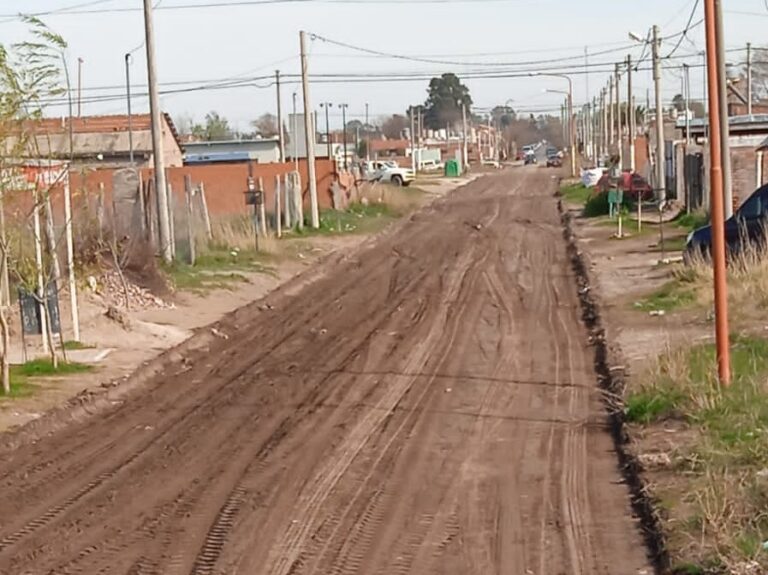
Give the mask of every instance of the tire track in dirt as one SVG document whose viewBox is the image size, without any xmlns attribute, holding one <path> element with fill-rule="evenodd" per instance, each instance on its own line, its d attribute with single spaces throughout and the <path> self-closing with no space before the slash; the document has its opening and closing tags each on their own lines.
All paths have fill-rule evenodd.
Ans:
<svg viewBox="0 0 768 575">
<path fill-rule="evenodd" d="M 543 171 L 524 169 L 482 178 L 435 204 L 346 260 L 334 262 L 322 278 L 295 293 L 274 293 L 269 300 L 275 311 L 266 314 L 252 306 L 234 314 L 221 327 L 230 337 L 191 357 L 179 357 L 121 406 L 17 449 L 0 448 L 0 515 L 15 518 L 0 528 L 0 572 L 17 573 L 172 575 L 456 575 L 578 573 L 635 574 L 648 566 L 610 450 L 610 437 L 589 422 L 599 418 L 588 383 L 595 381 L 577 314 L 578 300 L 558 222 L 552 181 Z"/>
</svg>

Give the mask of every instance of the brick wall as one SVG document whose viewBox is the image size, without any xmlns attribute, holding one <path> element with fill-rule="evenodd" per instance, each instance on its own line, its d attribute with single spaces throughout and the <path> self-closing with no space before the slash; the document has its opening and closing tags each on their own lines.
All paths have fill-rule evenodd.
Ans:
<svg viewBox="0 0 768 575">
<path fill-rule="evenodd" d="M 228 164 L 216 164 L 197 166 L 188 166 L 168 169 L 168 181 L 179 204 L 184 205 L 184 177 L 191 174 L 193 185 L 204 183 L 209 211 L 212 216 L 248 213 L 252 208 L 245 205 L 244 193 L 246 189 L 249 166 L 247 162 Z M 105 201 L 111 202 L 113 169 L 71 173 L 71 185 L 74 195 L 81 201 L 90 196 L 92 203 L 101 182 L 105 185 Z M 292 163 L 252 164 L 253 176 L 256 180 L 262 179 L 264 187 L 267 210 L 271 211 L 274 205 L 275 176 L 282 176 L 294 170 L 296 164 Z M 318 160 L 316 164 L 318 199 L 321 208 L 331 207 L 331 196 L 330 189 L 335 173 L 334 161 Z M 309 206 L 307 162 L 301 161 L 299 167 L 303 189 L 304 201 L 307 211 Z M 142 180 L 146 182 L 153 178 L 153 170 L 141 169 Z"/>
</svg>

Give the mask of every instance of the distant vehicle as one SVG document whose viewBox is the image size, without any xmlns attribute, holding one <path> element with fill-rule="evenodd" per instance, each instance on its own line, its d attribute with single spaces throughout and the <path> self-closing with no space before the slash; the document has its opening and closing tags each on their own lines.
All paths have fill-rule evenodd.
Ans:
<svg viewBox="0 0 768 575">
<path fill-rule="evenodd" d="M 522 147 L 522 153 L 524 157 L 529 154 L 535 152 L 535 146 L 531 145 L 527 145 Z"/>
<path fill-rule="evenodd" d="M 728 255 L 732 256 L 737 254 L 749 246 L 762 247 L 766 246 L 766 219 L 768 215 L 768 185 L 765 185 L 754 192 L 725 223 L 726 248 Z M 693 255 L 710 256 L 712 244 L 712 229 L 709 225 L 691 232 L 687 239 L 684 255 L 686 260 L 690 261 Z"/>
<path fill-rule="evenodd" d="M 548 168 L 551 167 L 558 168 L 562 166 L 562 160 L 558 154 L 556 149 L 553 153 L 547 153 L 547 161 L 546 165 Z"/>
<path fill-rule="evenodd" d="M 415 178 L 412 170 L 399 167 L 397 163 L 393 161 L 372 161 L 364 163 L 365 171 L 365 179 L 372 182 L 376 181 L 390 183 L 397 186 L 409 186 Z"/>
<path fill-rule="evenodd" d="M 420 169 L 426 171 L 438 171 L 444 169 L 444 163 L 434 160 L 425 160 L 421 162 Z"/>
<path fill-rule="evenodd" d="M 526 154 L 524 162 L 525 165 L 534 165 L 538 163 L 538 160 L 535 153 L 533 152 L 529 152 L 531 153 Z"/>
</svg>

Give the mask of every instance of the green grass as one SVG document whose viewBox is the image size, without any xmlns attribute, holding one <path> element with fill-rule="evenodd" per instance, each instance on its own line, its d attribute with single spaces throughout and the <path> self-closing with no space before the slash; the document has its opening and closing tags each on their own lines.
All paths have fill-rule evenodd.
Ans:
<svg viewBox="0 0 768 575">
<path fill-rule="evenodd" d="M 716 374 L 716 352 L 714 344 L 697 345 L 676 353 L 670 353 L 660 359 L 659 369 L 650 380 L 626 397 L 626 414 L 629 421 L 647 424 L 676 415 L 690 423 L 701 427 L 709 433 L 709 438 L 722 447 L 746 449 L 748 453 L 727 452 L 723 454 L 726 458 L 758 455 L 768 464 L 768 437 L 755 430 L 768 429 L 768 394 L 763 381 L 768 372 L 768 339 L 748 336 L 732 336 L 731 341 L 731 368 L 734 382 L 730 388 L 724 389 L 718 384 Z M 760 444 L 759 454 L 754 450 Z"/>
<path fill-rule="evenodd" d="M 675 445 L 670 452 L 677 485 L 674 497 L 668 500 L 666 515 L 675 518 L 665 525 L 675 543 L 671 558 L 681 566 L 674 573 L 698 573 L 698 565 L 706 566 L 703 572 L 713 572 L 709 566 L 725 567 L 721 572 L 730 572 L 730 566 L 754 559 L 768 573 L 768 554 L 761 548 L 768 537 L 768 480 L 764 475 L 768 465 L 768 339 L 749 335 L 731 336 L 731 367 L 734 380 L 728 389 L 718 383 L 715 348 L 713 344 L 697 345 L 668 352 L 660 357 L 656 366 L 640 377 L 639 383 L 625 398 L 625 412 L 628 420 L 640 425 L 648 425 L 672 419 L 684 422 L 687 431 L 682 438 L 667 436 Z"/>
<path fill-rule="evenodd" d="M 27 397 L 33 395 L 35 387 L 30 381 L 31 379 L 44 377 L 65 376 L 88 372 L 92 370 L 93 366 L 74 362 L 66 363 L 60 361 L 58 367 L 54 369 L 51 359 L 35 359 L 20 365 L 12 365 L 10 368 L 11 390 L 10 394 L 5 396 L 0 389 L 0 398 L 4 398 L 9 399 Z"/>
<path fill-rule="evenodd" d="M 666 419 L 674 414 L 678 405 L 683 399 L 679 391 L 673 388 L 664 388 L 655 390 L 641 391 L 628 397 L 625 403 L 625 413 L 628 421 L 645 424 Z"/>
<path fill-rule="evenodd" d="M 63 346 L 65 350 L 79 350 L 94 349 L 96 346 L 86 344 L 82 342 L 74 341 L 71 340 L 64 342 Z"/>
<path fill-rule="evenodd" d="M 635 309 L 645 312 L 658 311 L 668 312 L 680 309 L 692 305 L 695 301 L 695 293 L 691 290 L 685 287 L 680 280 L 674 280 L 665 284 L 657 290 L 634 304 Z"/>
<path fill-rule="evenodd" d="M 577 204 L 582 206 L 586 205 L 593 192 L 592 188 L 587 188 L 579 183 L 561 187 L 560 192 L 562 196 L 568 203 Z"/>
<path fill-rule="evenodd" d="M 222 246 L 214 246 L 198 255 L 194 266 L 178 261 L 164 268 L 176 289 L 203 293 L 216 289 L 227 289 L 236 284 L 248 282 L 248 278 L 244 274 L 250 272 L 273 274 L 274 269 L 264 263 L 270 259 L 270 256 L 251 250 L 230 249 Z"/>
<path fill-rule="evenodd" d="M 337 210 L 329 209 L 320 211 L 320 228 L 316 229 L 306 226 L 301 230 L 296 229 L 295 233 L 301 236 L 324 235 L 337 235 L 361 233 L 371 233 L 382 229 L 388 224 L 400 217 L 402 213 L 385 203 L 371 202 L 367 204 L 359 203 L 353 204 L 346 210 Z M 407 190 L 406 194 L 421 194 L 421 190 L 411 190 L 405 187 L 403 191 Z"/>
<path fill-rule="evenodd" d="M 674 220 L 674 224 L 678 227 L 691 231 L 707 225 L 709 224 L 709 216 L 704 212 L 693 212 L 689 214 L 686 213 L 679 216 Z"/>
</svg>

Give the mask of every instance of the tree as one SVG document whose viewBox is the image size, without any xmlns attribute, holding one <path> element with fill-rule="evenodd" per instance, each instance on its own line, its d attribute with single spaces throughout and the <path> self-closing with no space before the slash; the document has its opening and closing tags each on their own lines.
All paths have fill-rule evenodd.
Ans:
<svg viewBox="0 0 768 575">
<path fill-rule="evenodd" d="M 511 108 L 507 106 L 495 106 L 491 112 L 491 117 L 494 123 L 499 125 L 503 128 L 508 127 L 516 118 L 516 112 Z"/>
<path fill-rule="evenodd" d="M 60 276 L 56 248 L 62 237 L 54 237 L 49 195 L 55 187 L 60 187 L 68 174 L 69 166 L 59 162 L 46 134 L 38 134 L 38 126 L 46 106 L 51 100 L 62 96 L 68 91 L 62 84 L 62 76 L 66 74 L 66 63 L 64 55 L 67 45 L 63 38 L 56 34 L 37 18 L 26 16 L 22 20 L 30 26 L 32 40 L 5 46 L 0 44 L 0 147 L 3 151 L 0 160 L 0 233 L 0 373 L 3 392 L 7 394 L 10 390 L 8 353 L 10 344 L 10 332 L 7 313 L 9 304 L 9 275 L 36 300 L 49 326 L 51 316 L 45 289 Z M 40 248 L 43 258 L 31 257 L 22 239 L 25 234 L 17 229 L 11 235 L 6 232 L 4 201 L 10 195 L 16 193 L 23 198 L 32 198 L 33 210 L 24 214 L 24 226 L 34 221 L 35 245 Z M 51 330 L 47 329 L 47 342 L 54 370 L 59 366 Z M 46 231 L 48 241 L 44 243 L 39 220 L 42 213 L 48 216 Z M 10 237 L 18 244 L 12 249 Z M 64 224 L 71 231 L 71 220 Z"/>
<path fill-rule="evenodd" d="M 434 78 L 429 82 L 428 97 L 425 103 L 425 124 L 428 128 L 437 130 L 443 128 L 447 125 L 456 126 L 462 119 L 462 105 L 468 109 L 473 105 L 469 90 L 455 74 L 447 73 L 438 78 Z"/>
<path fill-rule="evenodd" d="M 692 99 L 689 103 L 689 108 L 692 113 L 694 118 L 702 118 L 706 116 L 706 109 L 703 103 Z M 680 113 L 684 113 L 686 106 L 684 95 L 678 94 L 672 99 L 672 107 Z"/>
<path fill-rule="evenodd" d="M 277 117 L 270 113 L 265 113 L 251 123 L 252 127 L 255 129 L 257 134 L 264 138 L 275 138 L 278 134 Z"/>
<path fill-rule="evenodd" d="M 382 132 L 385 138 L 390 139 L 398 139 L 402 138 L 405 131 L 409 125 L 408 119 L 404 115 L 395 114 L 384 121 L 382 125 Z"/>
<path fill-rule="evenodd" d="M 221 116 L 216 111 L 212 111 L 205 115 L 205 123 L 203 135 L 203 139 L 207 141 L 228 140 L 234 139 L 235 135 L 233 131 L 230 127 L 227 119 Z M 197 126 L 193 130 L 193 134 L 200 131 Z"/>
</svg>

